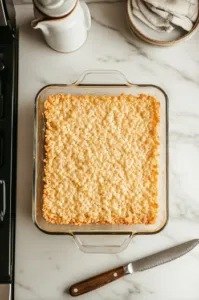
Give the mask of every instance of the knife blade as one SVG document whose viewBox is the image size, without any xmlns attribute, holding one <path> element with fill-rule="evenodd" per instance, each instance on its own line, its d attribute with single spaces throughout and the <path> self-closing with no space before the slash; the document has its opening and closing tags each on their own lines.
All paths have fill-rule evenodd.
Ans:
<svg viewBox="0 0 199 300">
<path fill-rule="evenodd" d="M 131 263 L 126 266 L 126 272 L 130 272 L 127 274 L 130 274 L 134 272 L 138 272 L 142 271 L 167 263 L 180 257 L 192 250 L 199 242 L 199 238 L 194 240 L 188 241 L 184 243 L 167 249 L 152 255 L 148 256 L 136 261 Z"/>
<path fill-rule="evenodd" d="M 133 262 L 131 262 L 126 265 L 114 269 L 98 275 L 78 283 L 71 286 L 70 291 L 71 296 L 78 296 L 88 292 L 94 290 L 118 279 L 126 275 L 131 274 L 149 269 L 167 263 L 176 259 L 184 255 L 190 251 L 199 244 L 199 239 L 194 239 L 181 244 L 162 251 L 143 258 Z"/>
</svg>

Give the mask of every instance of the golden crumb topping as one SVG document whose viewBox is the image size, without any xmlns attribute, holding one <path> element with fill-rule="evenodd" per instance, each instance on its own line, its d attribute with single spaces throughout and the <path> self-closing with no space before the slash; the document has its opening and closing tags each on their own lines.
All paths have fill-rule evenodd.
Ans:
<svg viewBox="0 0 199 300">
<path fill-rule="evenodd" d="M 94 96 L 88 95 L 76 96 L 59 94 L 54 96 L 50 96 L 45 102 L 46 133 L 45 138 L 45 149 L 46 155 L 43 200 L 43 215 L 48 222 L 59 224 L 74 224 L 78 225 L 91 223 L 110 224 L 150 224 L 155 222 L 158 214 L 158 185 L 159 113 L 160 104 L 154 97 L 142 94 L 136 97 L 132 95 L 108 96 Z"/>
</svg>

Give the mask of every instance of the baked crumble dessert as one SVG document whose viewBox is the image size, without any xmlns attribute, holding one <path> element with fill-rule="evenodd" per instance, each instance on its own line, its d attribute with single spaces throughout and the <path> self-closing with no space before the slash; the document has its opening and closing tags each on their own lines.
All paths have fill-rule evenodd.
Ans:
<svg viewBox="0 0 199 300">
<path fill-rule="evenodd" d="M 77 96 L 58 94 L 50 97 L 45 101 L 45 114 L 46 122 L 45 145 L 46 158 L 45 158 L 43 202 L 43 216 L 49 223 L 78 225 L 91 223 L 108 224 L 150 224 L 155 223 L 158 212 L 158 172 L 160 104 L 154 97 L 142 94 L 136 97 L 132 95 L 121 94 L 120 96 L 99 96 L 87 95 Z"/>
</svg>

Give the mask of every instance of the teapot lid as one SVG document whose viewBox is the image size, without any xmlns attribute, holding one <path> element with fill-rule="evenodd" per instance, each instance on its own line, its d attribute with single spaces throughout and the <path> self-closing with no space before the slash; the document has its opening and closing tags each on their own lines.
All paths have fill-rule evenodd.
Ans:
<svg viewBox="0 0 199 300">
<path fill-rule="evenodd" d="M 69 13 L 75 7 L 77 0 L 34 0 L 34 3 L 35 5 L 41 12 L 50 17 L 61 17 Z"/>
</svg>

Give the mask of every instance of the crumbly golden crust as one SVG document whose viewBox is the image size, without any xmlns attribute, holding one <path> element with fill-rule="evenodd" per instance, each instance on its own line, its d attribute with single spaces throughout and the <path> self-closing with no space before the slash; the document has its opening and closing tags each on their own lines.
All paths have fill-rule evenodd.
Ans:
<svg viewBox="0 0 199 300">
<path fill-rule="evenodd" d="M 120 96 L 93 96 L 89 95 L 77 96 L 59 94 L 54 96 L 50 96 L 45 102 L 46 133 L 45 138 L 45 170 L 43 198 L 43 216 L 49 223 L 64 224 L 73 224 L 78 225 L 91 223 L 110 224 L 151 224 L 155 222 L 158 214 L 158 160 L 159 138 L 158 130 L 159 124 L 159 102 L 153 97 L 144 94 L 137 96 L 121 94 Z"/>
</svg>

